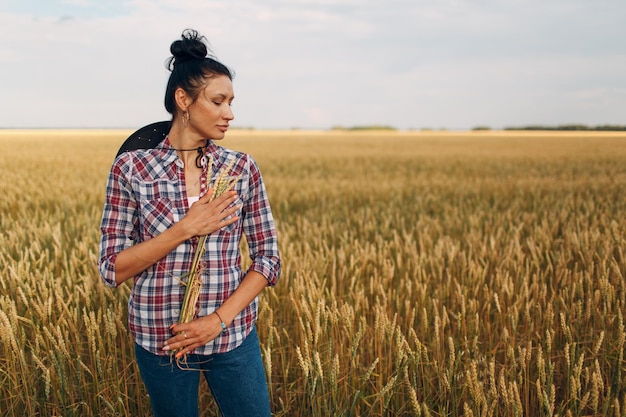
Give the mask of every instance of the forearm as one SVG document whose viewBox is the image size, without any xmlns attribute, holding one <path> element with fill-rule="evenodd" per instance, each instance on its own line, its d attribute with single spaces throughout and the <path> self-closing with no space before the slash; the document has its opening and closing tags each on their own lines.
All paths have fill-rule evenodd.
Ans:
<svg viewBox="0 0 626 417">
<path fill-rule="evenodd" d="M 201 236 L 210 234 L 237 221 L 239 217 L 232 215 L 239 209 L 239 205 L 228 207 L 234 202 L 236 195 L 235 191 L 226 192 L 211 201 L 212 189 L 193 204 L 183 219 L 159 235 L 123 250 L 117 256 L 115 263 L 115 280 L 118 285 L 153 265 L 185 241 L 195 236 Z"/>
<path fill-rule="evenodd" d="M 235 317 L 247 306 L 253 301 L 268 284 L 267 280 L 261 273 L 254 271 L 250 271 L 246 275 L 239 286 L 222 305 L 218 308 L 217 313 L 202 317 L 187 323 L 173 325 L 170 329 L 174 335 L 165 342 L 163 348 L 164 351 L 177 351 L 176 356 L 177 359 L 190 352 L 197 347 L 204 345 L 218 336 L 221 331 L 219 324 L 219 319 L 223 320 L 225 326 L 229 326 Z"/>
<path fill-rule="evenodd" d="M 118 286 L 127 280 L 143 271 L 156 263 L 183 242 L 191 237 L 179 223 L 177 223 L 159 235 L 146 241 L 139 243 L 121 251 L 117 256 L 115 263 L 115 280 Z"/>
<path fill-rule="evenodd" d="M 254 271 L 249 271 L 244 278 L 238 287 L 218 309 L 217 312 L 226 325 L 229 325 L 236 316 L 257 297 L 268 284 L 267 280 L 261 273 Z"/>
</svg>

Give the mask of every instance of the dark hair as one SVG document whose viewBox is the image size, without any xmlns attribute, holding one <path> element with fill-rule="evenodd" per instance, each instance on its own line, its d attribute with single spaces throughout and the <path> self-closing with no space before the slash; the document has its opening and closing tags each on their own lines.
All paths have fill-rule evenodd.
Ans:
<svg viewBox="0 0 626 417">
<path fill-rule="evenodd" d="M 193 29 L 187 29 L 182 32 L 181 39 L 174 41 L 170 47 L 171 57 L 166 61 L 166 66 L 171 72 L 166 88 L 164 104 L 166 109 L 170 114 L 175 115 L 177 110 L 174 93 L 180 87 L 195 101 L 201 92 L 206 86 L 209 79 L 219 75 L 224 75 L 233 80 L 234 74 L 226 66 L 217 61 L 215 57 L 209 54 L 210 50 L 206 38 Z"/>
</svg>

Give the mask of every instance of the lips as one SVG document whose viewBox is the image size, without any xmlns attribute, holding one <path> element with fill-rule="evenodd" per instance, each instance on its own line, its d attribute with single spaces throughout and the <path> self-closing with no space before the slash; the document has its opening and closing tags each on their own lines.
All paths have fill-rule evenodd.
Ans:
<svg viewBox="0 0 626 417">
<path fill-rule="evenodd" d="M 229 126 L 227 125 L 218 125 L 217 127 L 220 131 L 225 132 L 227 131 Z"/>
</svg>

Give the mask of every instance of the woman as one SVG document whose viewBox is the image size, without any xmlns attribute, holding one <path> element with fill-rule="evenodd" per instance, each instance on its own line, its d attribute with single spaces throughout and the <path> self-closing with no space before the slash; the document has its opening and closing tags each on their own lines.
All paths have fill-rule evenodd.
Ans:
<svg viewBox="0 0 626 417">
<path fill-rule="evenodd" d="M 101 228 L 99 271 L 107 285 L 115 287 L 133 277 L 133 285 L 129 303 L 129 328 L 135 340 L 136 359 L 156 416 L 197 416 L 199 373 L 193 370 L 202 371 L 223 416 L 270 416 L 270 410 L 267 385 L 255 325 L 257 317 L 257 296 L 267 286 L 275 286 L 280 274 L 280 261 L 275 227 L 264 184 L 255 161 L 248 155 L 218 146 L 215 142 L 224 138 L 233 114 L 230 107 L 234 97 L 231 71 L 207 54 L 206 39 L 193 30 L 185 30 L 180 39 L 172 43 L 168 68 L 171 72 L 165 95 L 165 107 L 172 116 L 172 124 L 168 135 L 156 148 L 126 152 L 116 158 L 109 174 Z M 177 323 L 185 288 L 181 283 L 190 269 L 198 237 L 208 234 L 202 266 L 202 284 L 196 318 L 187 324 Z M 231 166 L 230 178 L 240 177 L 233 190 L 211 201 L 211 179 L 226 166 Z M 243 233 L 246 237 L 252 262 L 247 272 L 242 270 L 239 246 Z M 192 370 L 178 366 L 171 356 L 172 352 Z"/>
</svg>

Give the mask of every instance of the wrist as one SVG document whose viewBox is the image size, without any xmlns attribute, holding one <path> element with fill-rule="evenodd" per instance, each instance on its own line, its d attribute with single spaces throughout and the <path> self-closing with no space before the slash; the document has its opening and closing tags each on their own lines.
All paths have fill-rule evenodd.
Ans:
<svg viewBox="0 0 626 417">
<path fill-rule="evenodd" d="M 170 227 L 169 231 L 170 230 L 177 236 L 177 240 L 181 243 L 196 236 L 187 228 L 185 218 L 181 219 L 181 220 Z"/>
<path fill-rule="evenodd" d="M 221 333 L 223 334 L 227 332 L 227 328 L 226 324 L 217 310 L 214 312 L 220 321 L 220 324 L 222 329 Z"/>
</svg>

